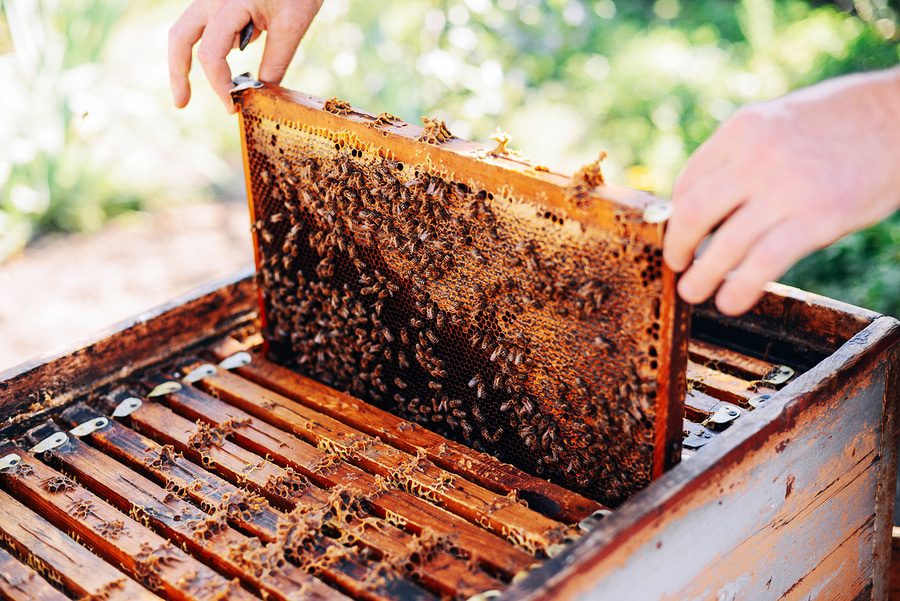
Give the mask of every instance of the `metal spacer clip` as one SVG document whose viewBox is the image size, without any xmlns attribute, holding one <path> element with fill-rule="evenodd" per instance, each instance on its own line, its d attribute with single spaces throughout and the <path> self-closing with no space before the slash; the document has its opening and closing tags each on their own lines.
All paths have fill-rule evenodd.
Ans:
<svg viewBox="0 0 900 601">
<path fill-rule="evenodd" d="M 81 437 L 92 433 L 109 425 L 109 420 L 105 417 L 98 417 L 78 425 L 69 431 L 73 436 Z"/>
<path fill-rule="evenodd" d="M 0 471 L 2 471 L 14 467 L 20 463 L 22 459 L 20 455 L 12 453 L 0 458 Z"/>
<path fill-rule="evenodd" d="M 69 438 L 65 432 L 57 432 L 44 439 L 30 449 L 30 452 L 37 454 L 52 450 L 59 447 L 68 442 Z"/>
<path fill-rule="evenodd" d="M 141 400 L 135 397 L 128 397 L 119 403 L 113 411 L 111 415 L 113 418 L 125 417 L 137 410 L 142 404 Z"/>
<path fill-rule="evenodd" d="M 180 390 L 182 386 L 179 382 L 173 381 L 166 381 L 156 386 L 146 395 L 151 398 L 153 397 L 164 396 Z"/>
<path fill-rule="evenodd" d="M 789 380 L 795 373 L 793 369 L 784 365 L 775 365 L 760 381 L 760 383 L 776 386 L 783 384 Z"/>
<path fill-rule="evenodd" d="M 768 394 L 763 394 L 752 398 L 748 400 L 748 404 L 752 407 L 756 409 L 767 405 L 769 400 L 771 399 L 772 395 Z"/>
<path fill-rule="evenodd" d="M 729 424 L 737 419 L 741 414 L 740 408 L 724 402 L 717 410 L 704 421 L 702 425 L 707 426 L 711 424 L 718 425 L 724 425 Z"/>
<path fill-rule="evenodd" d="M 578 528 L 584 532 L 589 532 L 595 529 L 600 523 L 602 519 L 612 514 L 612 511 L 608 509 L 601 509 L 594 512 L 590 515 L 582 519 L 578 524 Z"/>
<path fill-rule="evenodd" d="M 204 363 L 195 368 L 185 375 L 182 379 L 183 382 L 189 384 L 196 382 L 208 377 L 213 376 L 217 373 L 217 369 L 215 365 L 208 363 Z"/>
<path fill-rule="evenodd" d="M 219 365 L 222 369 L 229 370 L 244 366 L 250 364 L 252 361 L 252 357 L 247 351 L 240 351 L 222 360 Z"/>
<path fill-rule="evenodd" d="M 660 224 L 666 222 L 672 214 L 672 203 L 668 201 L 659 201 L 648 205 L 644 210 L 643 215 L 643 220 L 648 223 L 653 224 Z"/>
<path fill-rule="evenodd" d="M 715 434 L 704 426 L 691 423 L 685 427 L 685 431 L 688 435 L 683 441 L 683 447 L 690 449 L 697 449 L 706 445 L 715 438 Z"/>
<path fill-rule="evenodd" d="M 499 598 L 502 594 L 501 591 L 494 589 L 475 594 L 467 599 L 467 601 L 488 601 Z"/>
<path fill-rule="evenodd" d="M 244 73 L 233 78 L 231 82 L 235 85 L 229 92 L 233 94 L 248 89 L 257 89 L 263 87 L 263 83 L 251 77 L 249 73 Z"/>
</svg>

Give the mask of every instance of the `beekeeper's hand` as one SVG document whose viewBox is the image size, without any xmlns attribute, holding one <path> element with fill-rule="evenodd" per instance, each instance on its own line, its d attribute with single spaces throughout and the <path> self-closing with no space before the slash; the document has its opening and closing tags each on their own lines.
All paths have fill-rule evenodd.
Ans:
<svg viewBox="0 0 900 601">
<path fill-rule="evenodd" d="M 790 266 L 809 253 L 890 215 L 900 204 L 900 67 L 884 71 L 837 78 L 777 99 L 743 107 L 696 151 L 675 183 L 673 209 L 664 242 L 664 259 L 673 270 L 684 273 L 678 285 L 679 295 L 691 304 L 704 301 L 718 289 L 715 302 L 720 311 L 733 316 L 749 310 L 761 296 L 764 284 L 781 276 Z M 718 226 L 705 250 L 695 260 L 695 252 L 702 239 Z"/>
<path fill-rule="evenodd" d="M 212 87 L 230 112 L 235 110 L 228 91 L 233 87 L 232 76 L 226 57 L 230 51 L 238 46 L 240 31 L 252 20 L 254 27 L 254 39 L 263 31 L 267 32 L 266 43 L 258 75 L 260 81 L 277 84 L 281 81 L 299 43 L 324 0 L 194 0 L 170 30 L 168 59 L 171 86 L 175 104 L 179 109 L 188 103 L 191 93 L 188 75 L 191 67 L 193 46 L 200 41 L 197 56 Z"/>
</svg>

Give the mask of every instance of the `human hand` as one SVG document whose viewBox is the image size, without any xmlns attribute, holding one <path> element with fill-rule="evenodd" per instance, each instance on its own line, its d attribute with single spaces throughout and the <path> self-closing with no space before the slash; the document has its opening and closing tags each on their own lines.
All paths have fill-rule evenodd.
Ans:
<svg viewBox="0 0 900 601">
<path fill-rule="evenodd" d="M 742 108 L 696 151 L 677 180 L 673 196 L 673 209 L 664 241 L 664 258 L 672 269 L 679 272 L 687 269 L 677 286 L 681 297 L 692 304 L 704 301 L 719 288 L 715 303 L 722 314 L 737 315 L 749 310 L 762 295 L 764 283 L 777 278 L 803 256 L 890 215 L 900 204 L 900 67 L 886 71 L 842 77 L 766 102 Z M 707 248 L 694 260 L 695 252 L 702 239 L 720 223 Z"/>
<path fill-rule="evenodd" d="M 191 67 L 193 46 L 200 40 L 197 56 L 212 87 L 230 112 L 235 111 L 229 92 L 233 86 L 231 73 L 226 58 L 231 49 L 238 46 L 240 31 L 252 20 L 254 27 L 254 40 L 262 30 L 268 32 L 259 72 L 259 81 L 276 84 L 280 83 L 299 43 L 324 0 L 194 0 L 169 31 L 169 64 L 170 82 L 176 107 L 181 108 L 187 105 L 191 92 L 188 76 Z"/>
</svg>

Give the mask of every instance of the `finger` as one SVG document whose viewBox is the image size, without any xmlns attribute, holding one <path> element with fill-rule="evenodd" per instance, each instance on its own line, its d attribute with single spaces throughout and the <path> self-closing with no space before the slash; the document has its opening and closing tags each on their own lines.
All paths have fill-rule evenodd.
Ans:
<svg viewBox="0 0 900 601">
<path fill-rule="evenodd" d="M 709 172 L 703 177 L 684 186 L 673 195 L 673 210 L 667 226 L 664 242 L 664 258 L 672 269 L 679 272 L 688 267 L 693 259 L 696 248 L 705 236 L 740 204 L 747 198 L 748 190 L 741 178 L 734 175 L 733 170 L 724 168 Z"/>
<path fill-rule="evenodd" d="M 234 108 L 230 95 L 230 91 L 233 86 L 230 67 L 227 62 L 226 58 L 234 43 L 235 38 L 243 27 L 251 20 L 251 16 L 245 7 L 236 2 L 227 2 L 220 8 L 210 20 L 203 33 L 198 54 L 198 58 L 211 85 L 229 111 L 234 113 Z"/>
<path fill-rule="evenodd" d="M 280 84 L 300 42 L 307 30 L 318 9 L 317 3 L 306 3 L 295 12 L 279 15 L 269 27 L 264 51 L 260 66 L 259 75 L 260 80 L 267 83 Z"/>
<path fill-rule="evenodd" d="M 737 267 L 745 257 L 752 246 L 767 230 L 778 224 L 782 217 L 781 211 L 773 211 L 749 201 L 736 210 L 723 224 L 713 236 L 708 246 L 680 279 L 678 286 L 679 295 L 686 301 L 693 304 L 702 302 L 709 298 L 719 286 L 729 271 Z"/>
<path fill-rule="evenodd" d="M 717 309 L 727 315 L 739 315 L 750 309 L 762 297 L 764 284 L 777 279 L 782 275 L 797 261 L 811 252 L 833 241 L 819 226 L 818 231 L 813 228 L 818 226 L 813 219 L 797 217 L 782 223 L 758 239 L 738 268 L 729 275 L 716 297 Z"/>
<path fill-rule="evenodd" d="M 169 31 L 168 52 L 168 64 L 171 88 L 175 106 L 182 109 L 188 102 L 191 94 L 189 75 L 192 59 L 192 49 L 203 33 L 206 20 L 204 12 L 199 4 L 195 2 L 190 5 Z"/>
</svg>

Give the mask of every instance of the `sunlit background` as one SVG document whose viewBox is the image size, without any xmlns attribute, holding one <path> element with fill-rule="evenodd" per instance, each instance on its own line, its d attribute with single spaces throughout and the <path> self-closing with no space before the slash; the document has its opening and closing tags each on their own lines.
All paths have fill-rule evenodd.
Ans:
<svg viewBox="0 0 900 601">
<path fill-rule="evenodd" d="M 844 73 L 888 67 L 898 63 L 898 15 L 887 0 L 849 2 L 690 0 L 431 0 L 326 0 L 284 84 L 325 98 L 336 95 L 375 112 L 386 110 L 414 122 L 424 113 L 443 117 L 458 136 L 484 141 L 498 125 L 511 134 L 514 147 L 538 162 L 572 170 L 606 148 L 610 157 L 604 165 L 608 180 L 667 194 L 687 156 L 739 106 Z M 187 4 L 184 0 L 4 0 L 0 26 L 0 178 L 0 370 L 159 303 L 251 261 L 236 120 L 224 112 L 197 69 L 192 78 L 194 97 L 186 111 L 172 109 L 166 70 L 166 31 Z M 891 314 L 900 315 L 900 217 L 896 214 L 886 222 L 845 239 L 799 264 L 783 281 Z M 232 58 L 233 72 L 255 71 L 261 55 L 262 40 Z"/>
</svg>

